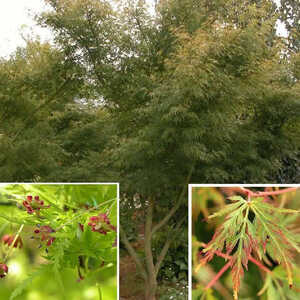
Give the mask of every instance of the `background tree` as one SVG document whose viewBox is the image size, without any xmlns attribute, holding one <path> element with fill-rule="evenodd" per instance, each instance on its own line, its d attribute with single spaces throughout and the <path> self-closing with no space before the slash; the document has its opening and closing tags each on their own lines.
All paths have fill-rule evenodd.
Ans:
<svg viewBox="0 0 300 300">
<path fill-rule="evenodd" d="M 300 33 L 299 35 L 300 29 L 300 5 L 298 1 L 286 0 L 281 0 L 280 3 L 281 4 L 279 9 L 280 19 L 284 24 L 288 33 L 288 43 L 289 49 L 293 52 L 298 52 L 299 54 L 300 46 Z"/>
</svg>

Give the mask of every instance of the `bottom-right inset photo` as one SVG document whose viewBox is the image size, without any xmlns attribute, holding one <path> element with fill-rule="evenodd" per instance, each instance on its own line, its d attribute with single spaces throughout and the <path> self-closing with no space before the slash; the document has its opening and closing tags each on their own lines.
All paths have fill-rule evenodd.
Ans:
<svg viewBox="0 0 300 300">
<path fill-rule="evenodd" d="M 190 218 L 189 223 L 190 245 L 190 255 L 192 271 L 189 278 L 192 288 L 191 299 L 196 300 L 233 299 L 286 300 L 299 299 L 300 289 L 300 192 L 300 185 L 253 185 L 249 186 L 211 185 L 202 185 L 190 184 L 189 189 L 189 196 Z"/>
</svg>

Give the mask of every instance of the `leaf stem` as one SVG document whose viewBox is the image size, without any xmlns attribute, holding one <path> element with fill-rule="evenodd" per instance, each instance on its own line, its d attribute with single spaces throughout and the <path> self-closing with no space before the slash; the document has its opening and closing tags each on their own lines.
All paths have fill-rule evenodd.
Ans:
<svg viewBox="0 0 300 300">
<path fill-rule="evenodd" d="M 254 192 L 248 189 L 244 188 L 241 190 L 245 193 L 251 198 L 256 197 L 268 196 L 284 194 L 284 193 L 296 191 L 299 188 L 297 187 L 289 187 L 291 188 L 287 188 L 275 191 L 259 192 Z"/>
<path fill-rule="evenodd" d="M 74 220 L 80 217 L 86 213 L 91 211 L 96 210 L 101 206 L 106 204 L 112 201 L 117 200 L 117 198 L 114 198 L 110 199 L 95 206 L 81 212 L 76 215 L 72 218 L 68 220 L 68 221 L 57 228 L 56 231 L 58 231 L 66 225 L 72 223 L 73 223 Z"/>
<path fill-rule="evenodd" d="M 255 264 L 264 271 L 268 273 L 272 273 L 272 271 L 270 270 L 265 266 L 251 256 L 249 256 L 249 260 Z M 232 258 L 232 256 L 225 254 L 220 251 L 216 250 L 214 250 L 214 252 L 217 256 L 225 258 L 227 261 L 228 259 L 231 260 Z M 201 246 L 206 247 L 207 247 L 207 244 L 203 243 L 201 243 Z"/>
<path fill-rule="evenodd" d="M 96 284 L 98 290 L 99 300 L 100 300 L 104 299 L 102 298 L 102 294 L 101 287 L 99 283 Z"/>
<path fill-rule="evenodd" d="M 223 274 L 223 273 L 227 271 L 227 270 L 230 266 L 231 265 L 231 261 L 230 261 L 225 265 L 224 265 L 220 271 L 216 275 L 207 285 L 205 288 L 205 290 L 206 290 L 212 287 L 216 282 Z"/>
<path fill-rule="evenodd" d="M 272 271 L 270 270 L 258 261 L 251 256 L 249 256 L 249 260 L 251 261 L 259 267 L 259 268 L 268 273 L 272 273 Z"/>
</svg>

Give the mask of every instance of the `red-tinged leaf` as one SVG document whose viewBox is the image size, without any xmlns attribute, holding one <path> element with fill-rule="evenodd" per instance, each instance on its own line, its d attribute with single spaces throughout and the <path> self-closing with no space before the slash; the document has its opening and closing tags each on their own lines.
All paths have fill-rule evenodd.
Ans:
<svg viewBox="0 0 300 300">
<path fill-rule="evenodd" d="M 232 276 L 233 284 L 234 298 L 237 299 L 238 292 L 240 287 L 240 281 L 244 274 L 244 271 L 242 265 L 240 263 L 236 263 L 236 261 L 235 261 L 232 267 Z"/>
<path fill-rule="evenodd" d="M 216 231 L 212 239 L 203 251 L 205 254 L 204 261 L 206 262 L 212 259 L 218 250 L 220 252 L 226 251 L 227 257 L 236 249 L 230 259 L 231 270 L 233 283 L 234 299 L 237 299 L 241 280 L 244 274 L 244 269 L 248 270 L 248 263 L 250 257 L 253 262 L 253 252 L 256 253 L 261 261 L 267 260 L 266 253 L 275 261 L 283 265 L 286 270 L 288 286 L 293 286 L 292 273 L 293 250 L 300 252 L 299 245 L 297 239 L 289 230 L 286 224 L 282 223 L 276 214 L 276 208 L 270 208 L 270 204 L 263 202 L 263 198 L 257 198 L 252 201 L 240 201 L 236 198 L 233 199 L 239 202 L 231 204 L 223 209 L 222 212 L 214 214 L 212 217 L 225 215 L 225 221 Z M 281 209 L 280 212 L 291 213 L 293 212 L 290 210 Z M 250 210 L 254 215 L 253 219 L 248 218 Z"/>
</svg>

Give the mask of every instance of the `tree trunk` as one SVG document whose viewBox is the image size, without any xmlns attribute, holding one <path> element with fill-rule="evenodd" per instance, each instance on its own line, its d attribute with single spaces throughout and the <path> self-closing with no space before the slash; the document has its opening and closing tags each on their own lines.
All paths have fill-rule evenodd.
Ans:
<svg viewBox="0 0 300 300">
<path fill-rule="evenodd" d="M 151 281 L 145 282 L 145 300 L 156 300 L 156 299 L 157 282 L 155 278 L 153 282 L 153 279 L 151 283 Z"/>
<path fill-rule="evenodd" d="M 146 212 L 145 225 L 145 242 L 144 246 L 145 252 L 145 260 L 147 272 L 147 279 L 145 282 L 145 300 L 154 300 L 156 299 L 155 295 L 156 295 L 157 284 L 155 268 L 153 259 L 152 246 L 152 227 L 153 209 L 154 203 L 153 199 L 149 199 L 149 202 L 148 207 Z"/>
</svg>

